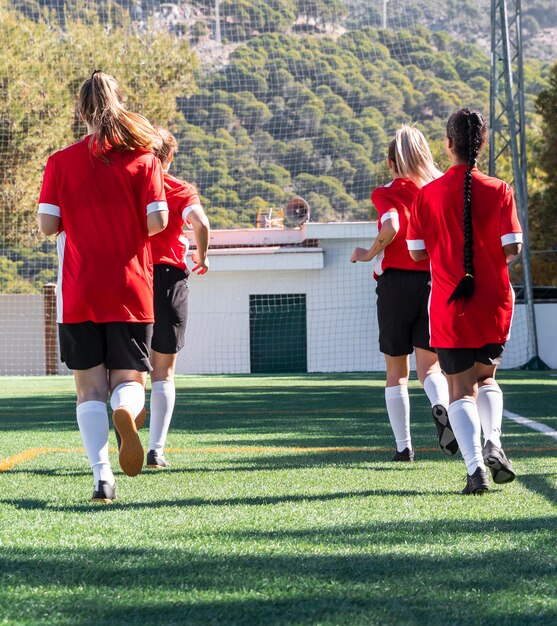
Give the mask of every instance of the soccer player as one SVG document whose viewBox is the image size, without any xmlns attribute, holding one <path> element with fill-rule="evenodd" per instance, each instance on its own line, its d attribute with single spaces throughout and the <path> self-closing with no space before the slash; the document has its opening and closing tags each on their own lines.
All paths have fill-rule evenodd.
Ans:
<svg viewBox="0 0 557 626">
<path fill-rule="evenodd" d="M 121 438 L 119 461 L 124 472 L 132 477 L 142 469 L 144 455 L 134 420 L 144 409 L 146 372 L 150 371 L 149 354 L 153 320 L 152 266 L 148 237 L 165 228 L 168 218 L 161 162 L 151 151 L 161 143 L 158 133 L 145 118 L 124 108 L 118 84 L 113 77 L 97 70 L 82 84 L 79 95 L 79 111 L 87 126 L 89 135 L 82 140 L 50 156 L 46 166 L 39 202 L 38 219 L 41 232 L 48 235 L 56 234 L 59 259 L 57 306 L 61 358 L 73 372 L 77 394 L 77 419 L 82 439 L 94 476 L 93 501 L 109 503 L 115 498 L 115 480 L 109 460 L 108 441 L 109 426 L 106 402 L 109 390 L 114 424 Z"/>
<path fill-rule="evenodd" d="M 373 190 L 371 198 L 379 214 L 379 234 L 370 249 L 356 248 L 350 260 L 368 262 L 376 258 L 375 270 L 380 351 L 386 356 L 386 381 L 385 398 L 389 419 L 396 443 L 396 451 L 392 461 L 411 462 L 414 458 L 410 429 L 410 406 L 408 390 L 408 381 L 410 369 L 409 356 L 415 349 L 417 374 L 431 403 L 433 419 L 437 427 L 440 447 L 446 454 L 453 455 L 459 450 L 447 416 L 448 398 L 447 382 L 440 369 L 435 351 L 430 348 L 429 339 L 428 301 L 430 292 L 429 261 L 413 262 L 406 245 L 406 232 L 411 206 L 420 188 L 441 175 L 434 163 L 429 147 L 422 133 L 414 127 L 405 125 L 398 130 L 388 149 L 387 164 L 393 179 L 389 184 Z"/>
<path fill-rule="evenodd" d="M 466 108 L 454 113 L 448 120 L 446 146 L 453 165 L 445 175 L 423 188 L 416 198 L 407 234 L 409 251 L 416 261 L 422 261 L 429 256 L 431 262 L 432 286 L 430 309 L 431 331 L 431 345 L 436 348 L 441 366 L 447 376 L 450 396 L 449 417 L 467 468 L 467 481 L 463 494 L 481 494 L 490 488 L 485 466 L 490 468 L 495 483 L 509 483 L 516 477 L 512 465 L 501 448 L 501 433 L 503 402 L 502 393 L 494 377 L 509 334 L 513 312 L 514 294 L 509 281 L 507 265 L 520 253 L 522 237 L 512 190 L 505 182 L 488 176 L 477 170 L 476 161 L 487 140 L 487 123 L 480 112 Z M 485 441 L 482 451 L 481 430 Z"/>
<path fill-rule="evenodd" d="M 186 266 L 186 257 L 188 250 L 188 241 L 183 232 L 184 223 L 193 227 L 196 249 L 191 256 L 194 264 L 192 271 L 202 276 L 209 270 L 208 250 L 210 229 L 208 221 L 195 188 L 187 182 L 175 178 L 168 173 L 177 145 L 176 140 L 170 132 L 159 128 L 162 144 L 155 152 L 161 161 L 164 169 L 164 186 L 169 209 L 169 222 L 165 230 L 150 239 L 154 266 L 154 298 L 155 320 L 152 344 L 151 362 L 152 366 L 151 379 L 149 448 L 146 462 L 149 469 L 166 469 L 169 465 L 163 453 L 175 403 L 175 386 L 174 379 L 177 355 L 184 345 L 188 308 L 188 270 Z"/>
</svg>

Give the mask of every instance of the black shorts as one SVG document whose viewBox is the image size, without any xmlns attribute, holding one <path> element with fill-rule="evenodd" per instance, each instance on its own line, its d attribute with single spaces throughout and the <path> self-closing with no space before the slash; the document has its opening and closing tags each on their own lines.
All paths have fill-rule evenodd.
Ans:
<svg viewBox="0 0 557 626">
<path fill-rule="evenodd" d="M 170 265 L 156 264 L 154 268 L 154 301 L 155 321 L 151 348 L 156 351 L 163 354 L 175 354 L 183 348 L 185 341 L 185 335 L 188 312 L 188 287 L 187 282 L 189 274 L 179 268 Z"/>
<path fill-rule="evenodd" d="M 149 356 L 153 324 L 121 322 L 98 323 L 87 321 L 80 323 L 72 324 L 62 323 L 58 325 L 61 359 L 72 370 L 85 370 L 103 364 L 110 370 L 121 369 L 128 369 L 143 372 L 151 371 Z"/>
<path fill-rule="evenodd" d="M 504 349 L 504 344 L 489 344 L 477 349 L 471 348 L 441 348 L 436 350 L 440 365 L 445 374 L 452 375 L 457 374 L 473 367 L 476 362 L 486 365 L 499 365 L 501 360 Z"/>
<path fill-rule="evenodd" d="M 428 304 L 431 284 L 430 272 L 393 269 L 388 269 L 378 278 L 376 286 L 380 352 L 390 356 L 399 356 L 412 354 L 414 347 L 433 351 L 430 347 Z"/>
</svg>

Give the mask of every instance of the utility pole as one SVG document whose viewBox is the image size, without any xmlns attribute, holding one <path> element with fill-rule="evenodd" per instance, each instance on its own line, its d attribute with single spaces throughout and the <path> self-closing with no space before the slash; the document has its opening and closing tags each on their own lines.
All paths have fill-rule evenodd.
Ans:
<svg viewBox="0 0 557 626">
<path fill-rule="evenodd" d="M 518 273 L 524 289 L 524 299 L 527 310 L 528 332 L 528 362 L 522 366 L 526 369 L 548 369 L 539 356 L 528 235 L 528 204 L 523 65 L 521 20 L 521 0 L 491 0 L 491 65 L 490 88 L 490 141 L 489 174 L 496 177 L 499 162 L 503 162 L 503 158 L 511 158 L 514 190 L 518 213 L 524 233 L 523 251 L 520 259 L 522 271 Z"/>
<path fill-rule="evenodd" d="M 382 24 L 382 29 L 387 29 L 387 5 L 389 0 L 383 0 Z"/>
<path fill-rule="evenodd" d="M 221 28 L 220 21 L 220 0 L 215 0 L 215 40 L 220 47 L 222 44 Z"/>
</svg>

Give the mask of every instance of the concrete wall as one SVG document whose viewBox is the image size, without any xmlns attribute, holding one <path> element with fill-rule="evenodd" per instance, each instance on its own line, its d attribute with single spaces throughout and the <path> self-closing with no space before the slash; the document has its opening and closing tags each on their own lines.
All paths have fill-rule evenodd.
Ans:
<svg viewBox="0 0 557 626">
<path fill-rule="evenodd" d="M 367 246 L 376 233 L 375 223 L 336 223 L 332 224 L 307 224 L 300 229 L 215 231 L 211 240 L 210 271 L 204 276 L 191 275 L 190 281 L 189 319 L 185 349 L 179 354 L 177 372 L 182 373 L 250 373 L 250 338 L 249 296 L 257 294 L 306 294 L 307 316 L 307 362 L 309 372 L 376 371 L 384 369 L 383 356 L 379 353 L 375 303 L 375 283 L 371 276 L 371 264 L 351 264 L 349 260 L 352 249 L 358 245 Z M 0 295 L 0 375 L 45 374 L 43 299 L 41 295 Z M 557 303 L 536 304 L 540 357 L 553 368 L 557 368 Z M 503 367 L 519 367 L 529 359 L 525 306 L 516 305 L 511 339 L 507 345 Z M 58 373 L 67 373 L 67 369 L 60 364 Z M 275 332 L 279 335 L 283 330 L 278 325 Z"/>
</svg>

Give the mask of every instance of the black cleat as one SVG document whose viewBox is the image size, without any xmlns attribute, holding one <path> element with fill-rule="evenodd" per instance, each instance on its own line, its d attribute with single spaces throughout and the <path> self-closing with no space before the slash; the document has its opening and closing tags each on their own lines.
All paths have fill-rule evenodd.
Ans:
<svg viewBox="0 0 557 626">
<path fill-rule="evenodd" d="M 147 454 L 146 464 L 147 468 L 152 469 L 159 469 L 159 470 L 167 468 L 171 466 L 165 458 L 163 453 L 155 450 L 149 450 Z"/>
<path fill-rule="evenodd" d="M 116 499 L 116 486 L 115 484 L 111 486 L 107 481 L 100 480 L 93 491 L 92 502 L 109 504 Z"/>
<path fill-rule="evenodd" d="M 450 424 L 447 409 L 442 405 L 436 405 L 432 407 L 432 415 L 437 429 L 440 447 L 445 454 L 451 456 L 455 455 L 458 451 L 458 444 Z"/>
<path fill-rule="evenodd" d="M 506 456 L 502 449 L 488 440 L 483 449 L 483 457 L 485 465 L 490 469 L 493 481 L 497 484 L 503 484 L 512 482 L 516 476 L 511 462 Z"/>
<path fill-rule="evenodd" d="M 462 492 L 465 495 L 481 495 L 484 493 L 489 491 L 489 482 L 487 472 L 478 467 L 472 475 L 467 475 L 466 482 L 466 486 Z"/>
<path fill-rule="evenodd" d="M 408 447 L 401 452 L 397 451 L 390 461 L 397 462 L 414 462 L 414 451 Z"/>
</svg>

